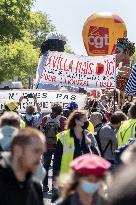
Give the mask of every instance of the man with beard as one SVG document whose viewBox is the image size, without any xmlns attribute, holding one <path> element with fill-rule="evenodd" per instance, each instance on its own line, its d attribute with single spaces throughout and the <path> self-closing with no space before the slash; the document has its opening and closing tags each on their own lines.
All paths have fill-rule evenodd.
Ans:
<svg viewBox="0 0 136 205">
<path fill-rule="evenodd" d="M 0 204 L 3 205 L 43 205 L 43 201 L 42 190 L 39 183 L 32 178 L 32 174 L 36 169 L 39 164 L 41 157 L 42 154 L 45 148 L 45 143 L 44 139 L 45 139 L 44 135 L 39 131 L 33 128 L 26 128 L 18 130 L 14 133 L 13 139 L 11 143 L 11 154 L 6 155 L 2 154 L 1 153 L 0 162 Z"/>
</svg>

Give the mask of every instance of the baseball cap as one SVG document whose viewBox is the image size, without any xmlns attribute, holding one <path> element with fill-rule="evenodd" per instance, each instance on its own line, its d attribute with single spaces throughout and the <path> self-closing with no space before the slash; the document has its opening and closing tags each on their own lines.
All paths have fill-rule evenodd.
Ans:
<svg viewBox="0 0 136 205">
<path fill-rule="evenodd" d="M 14 101 L 10 100 L 8 100 L 4 103 L 4 107 L 5 106 L 11 111 L 13 111 L 18 108 L 18 104 Z"/>
<path fill-rule="evenodd" d="M 78 109 L 78 104 L 76 102 L 72 101 L 67 105 L 67 107 L 66 108 L 71 110 L 74 109 Z"/>
</svg>

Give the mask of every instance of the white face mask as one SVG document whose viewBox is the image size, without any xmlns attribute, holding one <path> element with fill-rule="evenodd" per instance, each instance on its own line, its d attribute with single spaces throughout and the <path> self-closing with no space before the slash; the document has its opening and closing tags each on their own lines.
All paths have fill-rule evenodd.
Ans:
<svg viewBox="0 0 136 205">
<path fill-rule="evenodd" d="M 94 194 L 95 193 L 98 191 L 100 186 L 99 183 L 92 183 L 86 180 L 84 180 L 82 181 L 80 186 L 82 190 L 86 193 Z"/>
</svg>

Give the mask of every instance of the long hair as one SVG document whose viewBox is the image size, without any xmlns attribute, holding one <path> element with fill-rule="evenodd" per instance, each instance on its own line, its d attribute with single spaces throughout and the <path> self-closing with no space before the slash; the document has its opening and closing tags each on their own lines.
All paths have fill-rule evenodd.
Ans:
<svg viewBox="0 0 136 205">
<path fill-rule="evenodd" d="M 79 178 L 83 176 L 73 172 L 72 170 L 69 174 L 62 175 L 62 176 L 57 179 L 57 185 L 59 189 L 60 194 L 63 199 L 67 198 L 67 197 L 76 192 L 76 190 L 79 184 Z"/>
<path fill-rule="evenodd" d="M 76 119 L 79 120 L 83 117 L 87 115 L 87 112 L 83 110 L 74 110 L 69 116 L 67 120 L 66 127 L 66 129 L 73 129 L 75 127 L 76 123 L 75 121 Z"/>
<path fill-rule="evenodd" d="M 75 172 L 71 170 L 68 174 L 61 175 L 57 180 L 57 186 L 59 190 L 59 193 L 63 200 L 70 196 L 70 195 L 75 193 L 76 192 L 80 182 L 80 178 L 86 177 L 86 175 L 75 173 Z M 106 173 L 102 176 L 98 177 L 99 181 L 102 181 L 100 182 L 105 183 L 108 176 L 108 173 Z M 99 191 L 99 194 L 103 197 L 105 197 L 105 191 L 103 187 L 101 187 Z M 110 175 L 109 176 L 110 178 Z"/>
</svg>

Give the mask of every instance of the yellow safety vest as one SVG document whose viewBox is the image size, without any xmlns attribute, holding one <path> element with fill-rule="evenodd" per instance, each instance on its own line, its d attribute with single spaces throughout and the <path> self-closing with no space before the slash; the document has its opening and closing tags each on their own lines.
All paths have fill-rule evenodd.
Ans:
<svg viewBox="0 0 136 205">
<path fill-rule="evenodd" d="M 118 147 L 123 145 L 127 143 L 130 138 L 134 138 L 135 136 L 136 119 L 128 119 L 130 120 L 123 121 L 116 136 L 117 141 L 118 145 Z"/>
<path fill-rule="evenodd" d="M 90 133 L 94 134 L 94 128 L 93 124 L 89 121 L 89 125 L 87 129 Z"/>
<path fill-rule="evenodd" d="M 20 120 L 20 128 L 25 128 L 26 126 L 25 122 L 21 119 Z"/>
<path fill-rule="evenodd" d="M 70 130 L 67 130 L 62 132 L 58 134 L 57 135 L 57 140 L 60 140 L 63 146 L 63 152 L 61 161 L 60 174 L 68 173 L 69 169 L 69 165 L 70 163 L 73 159 L 75 147 L 74 144 L 74 138 L 70 136 Z"/>
</svg>

